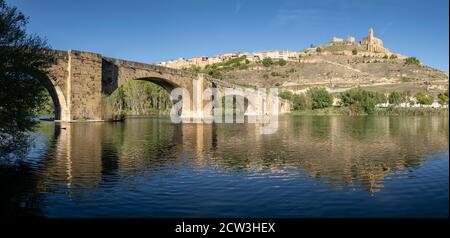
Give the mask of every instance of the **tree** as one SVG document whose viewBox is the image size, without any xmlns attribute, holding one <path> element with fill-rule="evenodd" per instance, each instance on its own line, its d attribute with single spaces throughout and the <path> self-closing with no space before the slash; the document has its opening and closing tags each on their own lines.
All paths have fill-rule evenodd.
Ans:
<svg viewBox="0 0 450 238">
<path fill-rule="evenodd" d="M 289 91 L 284 91 L 280 92 L 278 96 L 283 99 L 289 100 L 293 100 L 292 99 L 294 95 L 293 92 Z"/>
<path fill-rule="evenodd" d="M 292 97 L 292 101 L 294 109 L 295 110 L 299 111 L 300 110 L 307 110 L 312 108 L 311 101 L 311 99 L 307 96 L 305 94 L 301 93 L 302 94 L 294 94 Z"/>
<path fill-rule="evenodd" d="M 341 93 L 341 101 L 343 106 L 350 107 L 355 114 L 359 114 L 360 112 L 364 112 L 368 114 L 374 113 L 376 108 L 376 104 L 382 103 L 386 101 L 386 96 L 382 93 L 376 92 L 363 90 L 359 88 L 353 89 Z"/>
<path fill-rule="evenodd" d="M 263 66 L 268 67 L 274 64 L 273 63 L 273 62 L 271 58 L 266 58 L 262 60 L 262 62 Z"/>
<path fill-rule="evenodd" d="M 418 92 L 415 96 L 416 99 L 419 104 L 426 105 L 431 105 L 434 101 L 434 100 L 433 96 L 424 94 L 423 92 Z"/>
<path fill-rule="evenodd" d="M 406 95 L 402 93 L 397 91 L 392 91 L 394 92 L 391 92 L 388 98 L 390 104 L 398 105 L 399 104 L 403 103 L 407 101 L 407 99 Z"/>
<path fill-rule="evenodd" d="M 333 98 L 329 92 L 324 88 L 320 88 L 316 87 L 315 88 L 311 88 L 307 91 L 307 95 L 311 98 L 311 101 L 312 109 L 317 109 L 329 107 L 331 106 L 333 102 Z"/>
<path fill-rule="evenodd" d="M 26 133 L 32 130 L 36 122 L 32 119 L 36 109 L 45 104 L 46 97 L 45 88 L 41 76 L 45 76 L 48 68 L 53 60 L 53 57 L 45 41 L 38 37 L 33 35 L 28 35 L 25 31 L 25 27 L 28 22 L 28 18 L 21 13 L 17 8 L 7 6 L 4 0 L 0 0 L 0 112 L 0 158 L 6 158 L 14 155 L 18 156 L 23 155 L 26 151 L 28 138 Z"/>
</svg>

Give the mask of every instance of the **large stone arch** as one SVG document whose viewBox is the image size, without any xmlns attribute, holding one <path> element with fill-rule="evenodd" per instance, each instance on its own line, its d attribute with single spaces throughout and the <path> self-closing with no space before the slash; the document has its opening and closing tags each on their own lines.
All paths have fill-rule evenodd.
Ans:
<svg viewBox="0 0 450 238">
<path fill-rule="evenodd" d="M 55 112 L 54 119 L 59 121 L 60 120 L 65 120 L 67 113 L 67 102 L 66 102 L 64 94 L 60 86 L 56 85 L 47 85 L 46 88 L 52 100 Z"/>
<path fill-rule="evenodd" d="M 62 86 L 57 83 L 61 81 L 55 79 L 54 77 L 55 76 L 50 74 L 48 75 L 41 73 L 35 73 L 31 76 L 39 80 L 41 83 L 46 89 L 51 98 L 54 108 L 55 113 L 54 118 L 54 120 L 64 120 L 66 119 L 67 109 L 67 104 L 65 96 L 63 90 L 62 91 L 61 87 Z"/>
</svg>

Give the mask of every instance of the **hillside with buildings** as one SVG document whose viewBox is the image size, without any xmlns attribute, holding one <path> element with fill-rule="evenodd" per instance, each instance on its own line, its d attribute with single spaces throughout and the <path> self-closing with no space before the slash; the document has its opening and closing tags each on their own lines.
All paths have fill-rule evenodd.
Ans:
<svg viewBox="0 0 450 238">
<path fill-rule="evenodd" d="M 276 87 L 295 92 L 305 92 L 308 88 L 316 86 L 325 87 L 329 91 L 333 93 L 341 92 L 354 87 L 360 87 L 383 92 L 390 92 L 394 90 L 414 92 L 422 91 L 433 95 L 448 90 L 449 77 L 447 73 L 424 65 L 416 58 L 393 52 L 383 46 L 383 41 L 375 37 L 373 29 L 369 29 L 368 35 L 357 42 L 353 36 L 345 39 L 333 37 L 330 42 L 298 51 L 280 50 L 249 52 L 236 52 L 210 56 L 204 56 L 160 62 L 157 64 L 168 67 L 206 73 L 243 86 Z"/>
</svg>

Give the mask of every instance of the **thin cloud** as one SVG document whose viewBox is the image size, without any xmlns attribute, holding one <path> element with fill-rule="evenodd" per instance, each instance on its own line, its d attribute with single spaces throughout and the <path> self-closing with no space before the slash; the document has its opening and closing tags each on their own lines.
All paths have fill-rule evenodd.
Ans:
<svg viewBox="0 0 450 238">
<path fill-rule="evenodd" d="M 333 22 L 335 23 L 340 21 L 344 21 L 349 18 L 345 15 L 345 10 L 348 6 L 340 1 L 332 1 L 320 2 L 309 0 L 305 0 L 298 2 L 288 2 L 288 4 L 284 4 L 276 13 L 274 17 L 270 21 L 269 25 L 273 27 L 281 26 L 290 24 L 305 23 L 314 25 L 319 24 L 327 18 L 333 17 Z"/>
<path fill-rule="evenodd" d="M 383 35 L 392 27 L 393 23 L 391 22 L 390 22 L 386 24 L 381 30 L 379 34 L 379 35 Z"/>
<path fill-rule="evenodd" d="M 270 25 L 274 26 L 278 26 L 285 25 L 295 22 L 302 21 L 312 21 L 318 19 L 318 14 L 319 12 L 315 9 L 296 9 L 290 10 L 284 9 L 280 9 L 272 20 Z"/>
<path fill-rule="evenodd" d="M 246 1 L 247 0 L 238 0 L 235 4 L 235 14 L 239 13 L 242 7 Z"/>
</svg>

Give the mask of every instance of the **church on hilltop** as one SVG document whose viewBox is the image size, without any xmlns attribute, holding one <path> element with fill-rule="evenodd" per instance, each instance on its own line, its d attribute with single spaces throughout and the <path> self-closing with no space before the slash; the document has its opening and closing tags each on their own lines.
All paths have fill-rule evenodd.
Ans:
<svg viewBox="0 0 450 238">
<path fill-rule="evenodd" d="M 368 36 L 362 38 L 360 42 L 360 45 L 366 49 L 368 51 L 374 53 L 387 53 L 387 49 L 383 48 L 383 42 L 381 39 L 374 37 L 374 32 L 372 28 L 370 28 L 368 32 Z"/>
<path fill-rule="evenodd" d="M 370 28 L 368 32 L 368 35 L 362 38 L 359 42 L 359 46 L 364 50 L 371 53 L 389 53 L 389 50 L 383 47 L 383 42 L 381 39 L 374 37 L 374 32 L 372 28 Z M 334 37 L 330 43 L 334 45 L 355 45 L 355 38 L 350 36 L 346 39 L 345 39 Z"/>
</svg>

